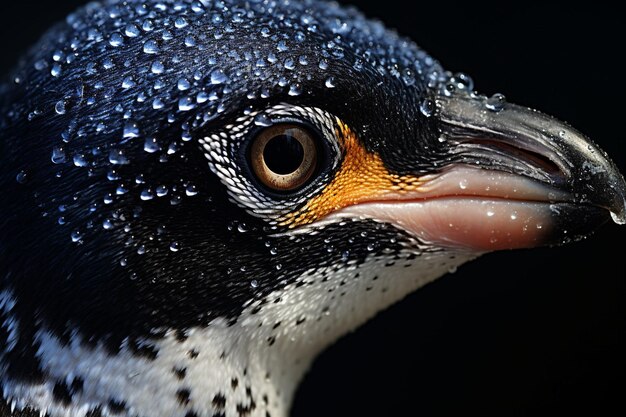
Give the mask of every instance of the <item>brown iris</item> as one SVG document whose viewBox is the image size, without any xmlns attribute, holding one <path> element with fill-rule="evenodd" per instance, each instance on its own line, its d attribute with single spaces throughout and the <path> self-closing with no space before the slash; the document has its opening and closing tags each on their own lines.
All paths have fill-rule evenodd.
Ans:
<svg viewBox="0 0 626 417">
<path fill-rule="evenodd" d="M 316 138 L 306 129 L 300 126 L 292 124 L 277 124 L 263 130 L 254 138 L 251 148 L 250 155 L 252 170 L 262 184 L 275 191 L 292 191 L 304 185 L 311 177 L 315 171 L 318 159 L 316 142 Z"/>
</svg>

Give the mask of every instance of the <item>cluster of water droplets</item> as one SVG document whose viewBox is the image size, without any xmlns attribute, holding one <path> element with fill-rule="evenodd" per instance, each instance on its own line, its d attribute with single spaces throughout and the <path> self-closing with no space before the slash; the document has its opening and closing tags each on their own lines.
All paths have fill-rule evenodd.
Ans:
<svg viewBox="0 0 626 417">
<path fill-rule="evenodd" d="M 351 79 L 338 70 L 338 63 L 354 72 L 379 73 L 382 80 L 391 77 L 411 88 L 426 78 L 439 85 L 450 84 L 458 91 L 473 89 L 471 79 L 461 74 L 451 76 L 440 69 L 439 64 L 413 44 L 386 30 L 382 24 L 366 20 L 355 11 L 310 1 L 298 3 L 279 1 L 243 2 L 234 0 L 216 1 L 177 1 L 147 2 L 131 0 L 100 5 L 91 4 L 67 18 L 67 27 L 51 32 L 44 40 L 37 55 L 17 78 L 21 85 L 34 91 L 46 91 L 48 95 L 27 109 L 29 121 L 49 114 L 55 124 L 66 123 L 62 133 L 50 138 L 49 158 L 62 182 L 70 170 L 82 170 L 85 176 L 107 179 L 106 191 L 97 196 L 84 195 L 81 205 L 70 201 L 58 223 L 69 230 L 71 241 L 80 243 L 87 239 L 89 230 L 126 230 L 132 220 L 141 216 L 141 211 L 127 212 L 118 208 L 131 201 L 143 204 L 164 200 L 175 206 L 199 194 L 197 185 L 187 177 L 170 185 L 144 177 L 141 172 L 147 162 L 165 165 L 172 160 L 183 157 L 199 131 L 223 115 L 238 115 L 251 112 L 260 100 L 297 98 L 317 90 L 331 95 Z M 16 172 L 15 180 L 22 185 L 30 180 L 29 168 Z M 436 111 L 433 101 L 425 101 L 419 109 L 428 117 Z M 171 252 L 184 250 L 183 242 L 166 242 Z M 72 213 L 75 207 L 87 207 L 91 217 Z M 138 241 L 136 253 L 144 253 L 148 248 Z M 377 243 L 371 242 L 371 252 L 378 250 Z M 330 253 L 337 251 L 330 243 L 327 249 Z M 351 258 L 348 250 L 342 257 Z"/>
<path fill-rule="evenodd" d="M 433 71 L 429 74 L 428 81 L 428 86 L 437 92 L 438 95 L 446 97 L 462 96 L 466 98 L 470 98 L 481 102 L 486 111 L 497 113 L 503 110 L 506 106 L 506 99 L 504 95 L 499 93 L 494 94 L 490 97 L 485 96 L 478 93 L 474 90 L 474 83 L 471 77 L 464 73 L 457 73 Z M 433 116 L 437 112 L 436 101 L 431 98 L 425 98 L 420 105 L 420 110 L 423 115 L 427 117 Z"/>
</svg>

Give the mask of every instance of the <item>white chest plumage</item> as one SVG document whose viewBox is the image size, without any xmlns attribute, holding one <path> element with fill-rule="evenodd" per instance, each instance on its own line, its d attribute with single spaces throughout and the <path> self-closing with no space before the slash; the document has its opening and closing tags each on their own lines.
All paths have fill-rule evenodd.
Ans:
<svg viewBox="0 0 626 417">
<path fill-rule="evenodd" d="M 267 416 L 278 417 L 287 416 L 295 388 L 315 356 L 323 349 L 343 334 L 352 330 L 378 312 L 418 288 L 468 260 L 469 256 L 452 256 L 447 252 L 424 253 L 412 261 L 414 251 L 408 250 L 398 256 L 371 258 L 359 265 L 348 263 L 306 273 L 294 283 L 269 295 L 264 301 L 251 301 L 237 322 L 232 325 L 221 319 L 215 320 L 208 327 L 187 329 L 183 338 L 173 331 L 167 331 L 164 337 L 141 341 L 157 354 L 149 357 L 139 355 L 125 343 L 115 355 L 102 346 L 91 347 L 81 342 L 80 334 L 76 334 L 69 345 L 64 345 L 51 333 L 41 330 L 37 333 L 38 357 L 46 378 L 42 384 L 26 384 L 7 379 L 3 380 L 4 396 L 13 407 L 21 408 L 29 405 L 54 416 L 83 417 L 96 408 L 104 416 L 148 416 L 163 415 L 184 417 L 221 415 L 226 416 Z M 59 400 L 58 385 L 61 380 L 68 390 L 63 400 Z M 13 321 L 4 325 L 15 329 L 20 324 Z M 4 307 L 10 313 L 10 302 L 5 301 Z"/>
</svg>

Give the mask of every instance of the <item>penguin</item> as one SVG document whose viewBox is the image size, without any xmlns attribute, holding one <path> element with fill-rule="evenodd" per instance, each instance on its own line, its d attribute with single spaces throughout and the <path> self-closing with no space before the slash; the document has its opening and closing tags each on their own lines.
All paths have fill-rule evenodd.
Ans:
<svg viewBox="0 0 626 417">
<path fill-rule="evenodd" d="M 322 2 L 231 2 L 112 1 L 87 5 L 48 32 L 23 59 L 2 89 L 0 102 L 2 211 L 1 230 L 0 357 L 4 413 L 10 415 L 247 416 L 287 416 L 294 389 L 314 357 L 334 340 L 418 288 L 479 255 L 496 250 L 559 244 L 582 238 L 607 221 L 625 222 L 624 180 L 608 157 L 582 134 L 547 115 L 505 102 L 502 96 L 484 97 L 474 92 L 470 77 L 447 72 L 421 49 L 353 9 Z"/>
</svg>

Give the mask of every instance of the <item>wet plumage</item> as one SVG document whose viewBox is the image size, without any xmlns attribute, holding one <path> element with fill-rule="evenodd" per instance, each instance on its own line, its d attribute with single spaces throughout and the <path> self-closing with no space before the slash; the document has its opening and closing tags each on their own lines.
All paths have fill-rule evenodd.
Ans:
<svg viewBox="0 0 626 417">
<path fill-rule="evenodd" d="M 29 404 L 15 387 L 43 385 L 42 401 L 59 412 L 94 397 L 101 413 L 148 413 L 153 400 L 144 397 L 126 398 L 128 390 L 96 382 L 96 370 L 67 371 L 74 358 L 60 351 L 78 351 L 93 364 L 94 355 L 112 356 L 104 370 L 113 376 L 136 366 L 138 372 L 163 369 L 144 382 L 162 383 L 162 407 L 175 415 L 272 411 L 279 414 L 288 407 L 290 393 L 264 392 L 274 385 L 259 381 L 296 381 L 314 353 L 385 305 L 465 259 L 386 223 L 356 219 L 326 225 L 315 233 L 296 233 L 284 217 L 298 212 L 335 177 L 345 159 L 328 151 L 328 168 L 296 194 L 276 196 L 256 184 L 241 153 L 255 130 L 284 120 L 304 122 L 333 145 L 339 118 L 366 151 L 378 155 L 385 169 L 399 176 L 431 174 L 454 159 L 447 141 L 440 141 L 436 97 L 463 95 L 472 87 L 464 78 L 454 80 L 418 48 L 351 12 L 321 3 L 267 5 L 218 3 L 130 3 L 86 8 L 47 35 L 14 74 L 15 83 L 3 95 L 3 131 L 2 188 L 15 197 L 3 203 L 3 241 L 13 242 L 2 255 L 4 279 L 5 391 L 18 407 Z M 282 376 L 265 369 L 248 370 L 250 356 L 261 355 L 257 343 L 270 352 L 286 349 L 290 339 L 303 337 L 295 328 L 328 317 L 341 323 L 337 327 L 321 324 L 313 329 L 319 341 L 304 341 L 294 353 L 282 356 L 299 364 Z M 193 379 L 198 360 L 229 363 L 205 387 Z M 377 277 L 396 266 L 417 281 Z M 365 306 L 341 299 L 358 292 L 374 294 Z M 308 295 L 315 301 L 300 307 L 294 296 Z M 240 351 L 250 334 L 254 335 L 248 356 Z M 298 226 L 314 226 L 319 217 L 310 216 Z M 277 359 L 268 354 L 263 366 L 271 369 Z M 410 272 L 415 263 L 430 274 Z M 335 201 L 329 211 L 342 207 L 344 200 Z M 338 296 L 321 297 L 332 289 Z"/>
</svg>

